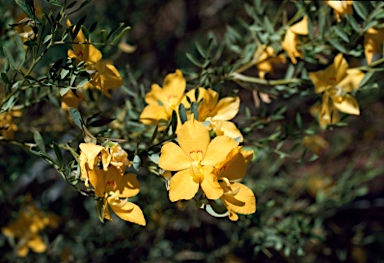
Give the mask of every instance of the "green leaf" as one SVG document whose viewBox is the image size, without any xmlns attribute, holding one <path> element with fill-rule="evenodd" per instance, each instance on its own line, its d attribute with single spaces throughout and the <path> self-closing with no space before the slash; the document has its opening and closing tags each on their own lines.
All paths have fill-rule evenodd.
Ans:
<svg viewBox="0 0 384 263">
<path fill-rule="evenodd" d="M 113 39 L 112 44 L 113 45 L 117 44 L 121 39 L 126 32 L 132 28 L 129 26 L 126 27 L 122 30 L 121 31 L 117 36 Z"/>
<path fill-rule="evenodd" d="M 82 124 L 84 123 L 78 110 L 74 109 L 76 108 L 69 107 L 69 112 L 72 119 L 77 126 L 82 130 L 83 128 L 82 129 Z"/>
<path fill-rule="evenodd" d="M 96 200 L 96 210 L 99 220 L 103 223 L 104 223 L 105 209 L 104 199 L 102 198 Z"/>
<path fill-rule="evenodd" d="M 176 133 L 178 119 L 177 118 L 177 114 L 175 110 L 173 110 L 172 113 L 171 126 L 172 124 L 171 128 L 172 126 L 172 132 L 175 133 Z"/>
<path fill-rule="evenodd" d="M 335 39 L 330 39 L 327 41 L 329 41 L 331 45 L 335 47 L 336 49 L 343 53 L 347 53 L 347 51 L 343 45 L 338 41 Z"/>
<path fill-rule="evenodd" d="M 303 126 L 302 123 L 302 119 L 300 113 L 297 113 L 296 116 L 296 122 L 299 129 L 302 130 Z"/>
<path fill-rule="evenodd" d="M 82 25 L 83 25 L 85 21 L 87 16 L 85 14 L 84 16 L 80 18 L 80 19 L 75 26 L 73 31 L 72 34 L 72 39 L 74 39 L 78 34 L 80 30 Z"/>
<path fill-rule="evenodd" d="M 14 59 L 11 53 L 7 47 L 5 46 L 3 46 L 3 50 L 4 54 L 8 60 L 10 64 L 11 64 L 13 68 L 17 69 L 15 60 Z"/>
<path fill-rule="evenodd" d="M 364 4 L 358 2 L 360 1 L 353 1 L 353 7 L 357 14 L 364 20 L 366 20 L 368 15 L 368 13 L 364 5 Z"/>
<path fill-rule="evenodd" d="M 60 168 L 64 167 L 64 161 L 63 156 L 61 150 L 56 142 L 53 142 L 53 147 L 55 154 L 56 155 L 58 164 Z"/>
<path fill-rule="evenodd" d="M 337 35 L 343 40 L 348 43 L 349 42 L 349 38 L 346 32 L 342 29 L 341 29 L 337 26 L 333 28 Z"/>
<path fill-rule="evenodd" d="M 179 106 L 179 114 L 182 125 L 183 124 L 187 121 L 187 116 L 185 106 L 181 103 Z"/>
<path fill-rule="evenodd" d="M 195 42 L 195 45 L 197 50 L 202 57 L 205 58 L 207 57 L 206 53 L 204 49 L 199 42 Z"/>
<path fill-rule="evenodd" d="M 70 15 L 77 12 L 78 11 L 84 7 L 92 1 L 93 0 L 87 0 L 85 1 L 80 5 L 78 9 L 75 10 L 68 14 L 69 15 Z"/>
<path fill-rule="evenodd" d="M 2 72 L 1 75 L 1 77 L 5 84 L 10 84 L 8 77 L 6 73 Z"/>
<path fill-rule="evenodd" d="M 63 96 L 72 88 L 68 86 L 69 87 L 63 88 L 61 88 L 60 91 L 60 95 Z"/>
<path fill-rule="evenodd" d="M 203 64 L 198 61 L 192 54 L 188 53 L 186 53 L 187 58 L 196 66 L 202 68 L 203 68 Z"/>
<path fill-rule="evenodd" d="M 41 135 L 38 131 L 35 131 L 34 134 L 34 140 L 40 150 L 40 151 L 45 152 L 46 152 L 45 145 L 44 141 Z"/>
<path fill-rule="evenodd" d="M 191 103 L 191 107 L 190 109 L 191 113 L 195 114 L 194 115 L 195 120 L 198 120 L 198 107 L 196 103 L 194 102 Z"/>
<path fill-rule="evenodd" d="M 34 5 L 34 1 L 15 0 L 16 3 L 23 11 L 29 18 L 34 19 L 35 22 L 39 24 L 40 24 L 40 22 L 36 17 L 34 13 L 35 11 Z"/>
<path fill-rule="evenodd" d="M 135 155 L 133 160 L 132 163 L 133 168 L 138 171 L 140 167 L 141 163 L 141 160 L 139 156 L 137 155 Z"/>
</svg>

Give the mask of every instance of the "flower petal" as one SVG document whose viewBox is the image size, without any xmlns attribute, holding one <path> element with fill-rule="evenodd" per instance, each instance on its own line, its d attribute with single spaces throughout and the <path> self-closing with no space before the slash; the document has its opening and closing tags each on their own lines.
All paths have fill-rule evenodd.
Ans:
<svg viewBox="0 0 384 263">
<path fill-rule="evenodd" d="M 88 175 L 89 181 L 95 190 L 95 192 L 96 196 L 100 197 L 104 197 L 105 191 L 105 179 L 104 175 L 105 171 L 100 169 L 93 169 L 95 170 L 90 170 L 88 171 Z"/>
<path fill-rule="evenodd" d="M 100 153 L 100 152 L 104 150 L 105 152 L 105 148 L 99 145 L 89 142 L 90 143 L 81 143 L 79 146 L 80 150 L 81 148 L 81 153 L 84 153 L 85 157 L 86 156 L 88 164 L 90 169 L 94 169 L 98 161 L 98 156 Z"/>
<path fill-rule="evenodd" d="M 215 109 L 215 113 L 212 117 L 213 120 L 230 120 L 234 118 L 237 114 L 239 110 L 240 102 L 240 101 L 239 97 L 228 97 L 220 100 L 217 104 Z"/>
<path fill-rule="evenodd" d="M 206 167 L 208 166 L 204 167 L 204 177 L 200 184 L 203 191 L 207 197 L 208 199 L 212 199 L 214 200 L 219 198 L 224 194 L 223 190 L 218 182 L 217 177 L 211 173 L 212 169 L 212 167 Z"/>
<path fill-rule="evenodd" d="M 224 194 L 221 198 L 225 205 L 231 209 L 233 211 L 237 213 L 244 214 L 251 214 L 255 212 L 256 210 L 256 199 L 252 190 L 245 186 L 245 185 L 238 183 L 234 183 L 229 187 L 233 190 L 235 190 L 238 192 L 234 195 L 230 194 Z"/>
<path fill-rule="evenodd" d="M 342 90 L 345 92 L 352 92 L 358 89 L 360 83 L 364 77 L 364 73 L 357 69 L 348 69 L 347 71 L 347 75 L 339 84 L 338 82 L 338 86 L 342 87 Z"/>
<path fill-rule="evenodd" d="M 117 216 L 124 220 L 144 226 L 146 225 L 146 221 L 144 217 L 144 215 L 140 207 L 133 203 L 129 202 L 127 202 L 123 207 L 115 206 L 116 205 L 111 205 L 111 209 L 115 212 Z"/>
<path fill-rule="evenodd" d="M 172 202 L 178 201 L 184 199 L 184 200 L 188 200 L 193 198 L 197 192 L 199 188 L 199 182 L 195 182 L 193 178 L 190 174 L 190 170 L 189 169 L 185 170 L 184 170 L 177 173 L 171 178 L 170 182 L 169 197 Z"/>
<path fill-rule="evenodd" d="M 206 153 L 202 161 L 201 160 L 202 165 L 209 165 L 214 166 L 220 163 L 225 160 L 227 156 L 231 151 L 234 148 L 238 145 L 232 138 L 225 136 L 218 136 L 213 139 L 209 145 Z"/>
<path fill-rule="evenodd" d="M 186 86 L 186 81 L 181 71 L 177 69 L 175 73 L 168 74 L 165 78 L 163 84 L 163 88 L 169 96 L 170 95 L 176 96 L 179 100 L 180 101 L 183 96 Z"/>
<path fill-rule="evenodd" d="M 42 253 L 46 251 L 47 247 L 45 243 L 43 241 L 41 237 L 37 235 L 32 235 L 34 236 L 31 236 L 27 243 L 28 247 L 29 247 L 36 253 Z"/>
<path fill-rule="evenodd" d="M 161 149 L 161 153 L 158 164 L 162 169 L 170 171 L 177 171 L 186 169 L 190 167 L 192 160 L 179 146 L 172 142 L 167 142 L 169 143 L 164 144 Z"/>
<path fill-rule="evenodd" d="M 143 110 L 140 116 L 140 121 L 145 124 L 148 125 L 157 125 L 157 122 L 160 120 L 167 120 L 170 118 L 169 117 L 163 106 L 155 105 L 147 105 Z"/>
<path fill-rule="evenodd" d="M 348 114 L 359 115 L 360 115 L 360 113 L 359 106 L 357 101 L 352 95 L 348 94 L 346 94 L 341 102 L 339 102 L 333 101 L 333 105 L 340 111 Z"/>
<path fill-rule="evenodd" d="M 221 133 L 222 134 L 231 138 L 236 139 L 236 141 L 242 142 L 243 140 L 243 136 L 240 131 L 233 122 L 227 121 L 220 121 L 219 129 Z M 218 134 L 217 131 L 216 134 Z"/>
<path fill-rule="evenodd" d="M 309 17 L 305 16 L 300 21 L 294 24 L 289 28 L 293 33 L 301 35 L 307 35 L 309 34 L 308 27 L 308 18 Z"/>
<path fill-rule="evenodd" d="M 191 152 L 198 152 L 198 151 L 202 152 L 202 156 L 206 155 L 206 151 L 210 141 L 209 131 L 207 129 L 202 123 L 193 119 L 184 123 L 184 124 L 177 133 L 178 141 L 181 148 L 184 152 L 186 156 L 190 156 Z M 168 170 L 170 169 L 165 169 Z"/>
<path fill-rule="evenodd" d="M 131 173 L 127 173 L 129 174 L 126 174 L 122 177 L 120 177 L 120 181 L 117 182 L 117 186 L 115 192 L 119 197 L 123 198 L 135 196 L 139 193 L 140 189 L 140 184 L 136 177 L 136 174 Z"/>
<path fill-rule="evenodd" d="M 227 155 L 226 161 L 221 164 L 220 165 L 220 171 L 218 175 L 219 179 L 222 178 L 226 178 L 230 181 L 238 180 L 244 177 L 246 173 L 247 165 L 246 161 L 243 155 L 240 150 L 241 150 L 241 146 L 239 146 L 235 148 Z"/>
</svg>

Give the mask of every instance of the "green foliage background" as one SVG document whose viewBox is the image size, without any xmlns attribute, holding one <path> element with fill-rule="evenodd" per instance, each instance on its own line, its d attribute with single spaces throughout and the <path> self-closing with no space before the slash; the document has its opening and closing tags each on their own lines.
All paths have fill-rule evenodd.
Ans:
<svg viewBox="0 0 384 263">
<path fill-rule="evenodd" d="M 25 195 L 30 192 L 40 210 L 50 211 L 60 216 L 60 228 L 44 230 L 43 235 L 49 246 L 46 254 L 29 253 L 26 259 L 18 259 L 4 235 L 0 235 L 3 262 L 176 262 L 380 262 L 384 256 L 383 168 L 384 140 L 382 62 L 375 64 L 356 96 L 362 112 L 360 116 L 346 116 L 341 123 L 323 130 L 309 113 L 309 107 L 319 100 L 306 73 L 324 68 L 330 63 L 332 56 L 340 52 L 348 56 L 349 62 L 363 66 L 363 33 L 372 25 L 383 25 L 384 7 L 379 1 L 354 2 L 354 13 L 339 24 L 335 22 L 332 10 L 320 1 L 262 1 L 135 0 L 131 1 L 92 1 L 69 17 L 74 24 L 86 17 L 83 24 L 106 59 L 112 57 L 124 80 L 124 86 L 115 90 L 110 99 L 97 92 L 89 92 L 89 106 L 80 109 L 82 118 L 89 124 L 94 120 L 99 121 L 97 127 L 87 126 L 94 135 L 127 140 L 123 145 L 131 160 L 136 153 L 141 159 L 141 166 L 137 173 L 141 186 L 140 194 L 132 200 L 142 207 L 148 226 L 142 227 L 117 219 L 101 224 L 97 216 L 94 200 L 72 187 L 77 183 L 69 180 L 67 168 L 73 159 L 68 149 L 62 148 L 63 164 L 56 168 L 46 162 L 46 158 L 31 153 L 27 146 L 36 142 L 36 130 L 41 134 L 48 154 L 56 160 L 53 142 L 61 146 L 67 144 L 76 151 L 82 136 L 80 129 L 69 122 L 65 112 L 60 109 L 59 95 L 61 84 L 51 85 L 63 69 L 71 66 L 66 60 L 69 41 L 51 48 L 36 66 L 28 84 L 37 87 L 20 92 L 16 105 L 23 109 L 23 115 L 17 122 L 19 128 L 14 141 L 2 139 L 0 145 L 0 226 L 4 226 L 16 218 Z M 196 207 L 193 201 L 186 205 L 170 203 L 163 178 L 149 172 L 154 170 L 145 153 L 154 130 L 138 122 L 138 118 L 145 105 L 143 98 L 153 82 L 161 84 L 165 75 L 179 68 L 185 72 L 190 89 L 199 86 L 210 87 L 226 95 L 239 94 L 241 101 L 240 113 L 235 120 L 245 137 L 244 146 L 256 152 L 243 183 L 252 189 L 257 199 L 257 213 L 250 215 L 240 215 L 239 221 L 233 223 L 226 218 L 216 218 Z M 280 43 L 287 28 L 286 23 L 299 11 L 310 16 L 310 25 L 319 20 L 320 32 L 309 36 L 310 40 L 303 48 L 303 59 L 295 66 L 289 63 L 278 67 L 264 80 L 258 79 L 259 83 L 232 81 L 228 74 L 250 60 L 259 44 L 272 45 L 278 53 L 283 53 Z M 23 48 L 11 27 L 21 8 L 13 1 L 1 0 L 1 45 L 9 49 L 16 64 L 22 62 Z M 132 28 L 121 37 L 123 41 L 136 47 L 135 52 L 128 54 L 121 52 L 116 45 L 104 45 L 104 36 L 120 23 Z M 329 147 L 318 154 L 303 146 L 303 136 L 317 134 L 329 141 Z M 53 21 L 58 19 L 61 1 L 35 1 L 47 13 L 51 12 Z M 9 82 L 16 80 L 17 73 L 14 69 L 6 70 L 12 63 L 3 49 L 0 59 L 2 68 Z M 252 90 L 266 92 L 276 99 L 257 108 L 252 99 Z M 122 125 L 116 129 L 108 125 L 111 119 L 118 119 Z M 314 180 L 323 184 L 315 194 L 312 190 Z M 246 71 L 249 75 L 258 76 L 254 66 Z M 46 76 L 48 80 L 41 85 L 40 76 Z M 50 35 L 48 26 L 41 34 Z M 57 170 L 61 171 L 68 183 L 61 177 Z M 35 153 L 43 149 L 34 147 Z"/>
</svg>

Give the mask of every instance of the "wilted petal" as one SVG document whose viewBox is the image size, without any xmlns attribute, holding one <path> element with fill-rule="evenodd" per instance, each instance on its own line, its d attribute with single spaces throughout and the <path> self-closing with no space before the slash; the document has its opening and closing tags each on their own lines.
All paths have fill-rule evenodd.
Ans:
<svg viewBox="0 0 384 263">
<path fill-rule="evenodd" d="M 183 199 L 185 200 L 189 200 L 193 198 L 197 192 L 199 188 L 199 182 L 194 181 L 194 179 L 191 175 L 189 169 L 185 170 L 184 170 L 177 173 L 171 178 L 170 182 L 169 197 L 172 202 L 178 201 Z"/>
<path fill-rule="evenodd" d="M 348 94 L 347 94 L 342 98 L 344 99 L 340 102 L 333 101 L 333 105 L 340 111 L 348 114 L 359 115 L 360 113 L 359 106 L 357 101 L 352 95 Z"/>
<path fill-rule="evenodd" d="M 164 144 L 161 149 L 161 153 L 158 164 L 162 169 L 170 171 L 176 171 L 183 170 L 189 168 L 192 161 L 188 154 L 187 156 L 185 153 L 179 146 L 172 142 L 167 142 L 169 143 Z"/>
<path fill-rule="evenodd" d="M 86 156 L 88 164 L 90 169 L 94 169 L 98 161 L 98 156 L 103 150 L 105 151 L 107 150 L 103 147 L 90 142 L 88 143 L 81 143 L 79 146 L 80 149 L 82 154 L 83 153 Z"/>
</svg>

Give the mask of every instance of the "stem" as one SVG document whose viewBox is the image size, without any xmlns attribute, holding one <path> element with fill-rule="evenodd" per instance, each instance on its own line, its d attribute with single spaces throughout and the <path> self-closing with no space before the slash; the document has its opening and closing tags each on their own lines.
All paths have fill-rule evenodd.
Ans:
<svg viewBox="0 0 384 263">
<path fill-rule="evenodd" d="M 301 80 L 299 79 L 292 79 L 282 80 L 284 79 L 278 80 L 269 80 L 263 79 L 247 76 L 235 72 L 230 76 L 232 76 L 234 80 L 240 80 L 246 82 L 254 83 L 259 84 L 271 86 L 283 85 L 295 83 L 301 83 Z"/>
</svg>

